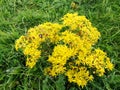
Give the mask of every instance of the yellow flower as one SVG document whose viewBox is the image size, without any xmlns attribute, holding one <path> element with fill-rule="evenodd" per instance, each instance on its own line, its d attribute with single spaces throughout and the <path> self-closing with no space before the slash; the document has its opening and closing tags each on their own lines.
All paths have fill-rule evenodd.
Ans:
<svg viewBox="0 0 120 90">
<path fill-rule="evenodd" d="M 60 73 L 64 72 L 66 67 L 65 66 L 66 62 L 67 64 L 67 60 L 69 60 L 69 59 L 72 55 L 73 52 L 72 49 L 69 48 L 65 45 L 59 45 L 55 46 L 55 47 L 51 56 L 49 56 L 48 61 L 52 64 L 52 68 L 48 70 L 51 70 L 49 71 L 50 73 L 49 74 L 53 76 L 55 76 L 59 74 Z"/>
<path fill-rule="evenodd" d="M 24 49 L 28 43 L 28 41 L 27 41 L 25 36 L 22 35 L 19 39 L 16 40 L 15 45 L 15 49 L 18 50 L 20 48 Z"/>
<path fill-rule="evenodd" d="M 111 70 L 115 67 L 113 65 L 110 61 L 110 58 L 106 57 L 106 69 Z"/>
<path fill-rule="evenodd" d="M 67 68 L 62 65 L 55 65 L 57 64 L 53 65 L 52 67 L 48 67 L 44 69 L 44 71 L 45 75 L 56 76 L 59 74 L 63 74 L 65 71 L 66 69 Z"/>
<path fill-rule="evenodd" d="M 29 68 L 33 68 L 36 64 L 38 60 L 46 54 L 44 51 L 47 51 L 47 62 L 49 66 L 47 66 L 44 70 L 45 75 L 49 75 L 54 77 L 60 74 L 63 74 L 67 76 L 70 83 L 75 83 L 79 86 L 83 87 L 87 85 L 88 82 L 92 81 L 94 77 L 92 76 L 95 76 L 91 74 L 95 74 L 99 76 L 103 76 L 106 70 L 111 70 L 113 69 L 113 65 L 110 61 L 110 59 L 105 52 L 98 48 L 97 49 L 93 48 L 93 46 L 98 40 L 100 36 L 100 33 L 91 23 L 85 16 L 80 16 L 76 13 L 72 14 L 73 13 L 66 13 L 68 14 L 64 15 L 62 19 L 63 21 L 61 24 L 48 22 L 44 23 L 29 29 L 25 36 L 22 35 L 19 39 L 16 40 L 15 44 L 15 48 L 16 50 L 21 49 L 23 53 L 26 57 L 26 64 Z M 75 3 L 73 2 L 71 7 L 75 7 Z M 45 42 L 46 43 L 48 47 L 43 46 Z"/>
<path fill-rule="evenodd" d="M 76 55 L 80 49 L 83 49 L 83 40 L 77 35 L 67 30 L 64 32 L 63 31 L 61 38 L 60 36 L 60 40 L 61 40 L 67 45 L 74 51 L 73 54 L 74 55 Z"/>
<path fill-rule="evenodd" d="M 68 77 L 68 81 L 71 82 L 77 83 L 79 87 L 80 86 L 84 87 L 87 83 L 88 81 L 92 81 L 93 80 L 93 76 L 89 74 L 89 72 L 86 68 L 86 67 L 79 66 L 81 67 L 79 67 L 76 66 L 66 72 L 66 76 Z"/>
<path fill-rule="evenodd" d="M 78 16 L 78 14 L 76 13 L 72 14 L 70 13 L 66 13 L 68 14 L 64 15 L 63 19 L 62 17 L 64 27 L 65 26 L 69 26 L 71 31 L 72 30 L 80 29 L 85 26 L 87 26 L 87 27 L 91 25 L 90 21 L 85 18 L 87 17 L 83 16 Z"/>
<path fill-rule="evenodd" d="M 51 56 L 50 55 L 48 61 L 52 63 L 53 64 L 58 64 L 65 65 L 67 60 L 72 56 L 73 51 L 65 45 L 59 45 L 55 46 L 55 47 Z"/>
<path fill-rule="evenodd" d="M 61 29 L 63 26 L 57 23 L 46 22 L 46 23 L 39 25 L 39 27 L 38 32 L 42 34 L 44 38 L 49 38 L 51 42 L 57 42 L 58 40 L 58 33 Z"/>
<path fill-rule="evenodd" d="M 78 4 L 76 2 L 72 2 L 71 4 L 71 8 L 74 9 L 78 9 Z"/>
</svg>

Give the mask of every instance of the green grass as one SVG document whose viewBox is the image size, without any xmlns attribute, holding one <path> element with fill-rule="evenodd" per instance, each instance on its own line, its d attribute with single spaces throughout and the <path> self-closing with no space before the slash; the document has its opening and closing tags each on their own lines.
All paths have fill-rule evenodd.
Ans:
<svg viewBox="0 0 120 90">
<path fill-rule="evenodd" d="M 99 47 L 106 52 L 111 59 L 111 60 L 114 64 L 115 67 L 113 71 L 109 72 L 104 76 L 95 80 L 82 89 L 84 90 L 118 90 L 120 87 L 120 0 L 0 0 L 0 90 L 65 90 L 83 90 L 79 87 L 75 85 L 71 86 L 69 85 L 71 84 L 66 83 L 63 76 L 56 77 L 55 80 L 52 78 L 48 76 L 44 77 L 40 76 L 43 71 L 43 69 L 39 66 L 38 68 L 28 69 L 25 65 L 25 58 L 22 53 L 18 52 L 15 51 L 14 46 L 15 40 L 20 36 L 26 33 L 29 28 L 48 21 L 52 22 L 56 22 L 60 21 L 59 18 L 60 18 L 64 15 L 69 12 L 78 12 L 80 16 L 81 15 L 85 15 L 92 23 L 101 33 L 101 37 L 96 47 Z M 78 8 L 74 9 L 70 6 L 72 1 L 76 1 L 78 6 Z M 40 61 L 39 64 L 41 64 Z"/>
</svg>

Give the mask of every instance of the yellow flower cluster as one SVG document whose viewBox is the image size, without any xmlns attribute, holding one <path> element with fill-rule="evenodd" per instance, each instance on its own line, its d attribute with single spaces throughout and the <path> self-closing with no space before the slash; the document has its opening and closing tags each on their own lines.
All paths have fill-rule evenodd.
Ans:
<svg viewBox="0 0 120 90">
<path fill-rule="evenodd" d="M 101 50 L 98 48 L 99 49 L 95 49 L 95 51 L 92 51 L 88 53 L 87 53 L 83 58 L 79 52 L 78 59 L 75 63 L 78 65 L 82 64 L 83 65 L 87 65 L 89 69 L 90 68 L 92 68 L 96 71 L 92 71 L 95 73 L 99 75 L 100 76 L 104 75 L 105 71 L 105 68 L 109 70 L 112 70 L 113 66 L 113 64 L 109 62 L 111 61 L 107 59 L 109 59 L 106 55 L 106 53 Z"/>
<path fill-rule="evenodd" d="M 73 67 L 66 72 L 66 76 L 68 76 L 68 81 L 71 82 L 77 83 L 78 85 L 83 87 L 84 86 L 86 85 L 88 81 L 92 81 L 93 80 L 93 76 L 89 74 L 89 72 L 86 67 L 80 66 L 82 67 L 73 66 L 75 67 Z"/>
<path fill-rule="evenodd" d="M 64 73 L 66 69 L 65 64 L 66 64 L 68 59 L 71 57 L 73 52 L 72 49 L 69 48 L 65 45 L 57 45 L 54 49 L 54 50 L 51 56 L 50 55 L 48 61 L 52 63 L 52 66 L 51 66 L 46 69 L 48 73 L 49 70 L 49 74 L 52 76 L 56 76 L 56 75 Z"/>
<path fill-rule="evenodd" d="M 58 36 L 56 33 L 62 28 L 62 26 L 56 23 L 52 24 L 54 23 L 46 22 L 48 23 L 45 23 L 33 28 L 30 28 L 25 36 L 22 36 L 17 40 L 16 41 L 15 47 L 17 51 L 19 48 L 23 50 L 24 55 L 27 57 L 26 66 L 30 67 L 31 68 L 35 65 L 37 61 L 40 57 L 41 53 L 41 51 L 42 50 L 38 49 L 42 47 L 40 46 L 42 42 L 43 42 L 48 38 L 52 41 L 50 42 L 55 42 L 57 40 Z"/>
<path fill-rule="evenodd" d="M 29 29 L 26 35 L 20 37 L 16 42 L 15 46 L 16 50 L 21 49 L 22 49 L 23 52 L 27 59 L 26 62 L 26 66 L 33 68 L 40 57 L 45 57 L 41 55 L 41 51 L 42 53 L 46 53 L 41 50 L 43 49 L 41 45 L 43 42 L 48 41 L 51 43 L 53 43 L 53 49 L 51 53 L 48 52 L 48 54 L 47 58 L 48 58 L 47 62 L 51 65 L 44 69 L 45 74 L 49 74 L 51 76 L 56 76 L 59 74 L 63 74 L 67 76 L 68 77 L 68 81 L 71 82 L 77 83 L 77 85 L 84 87 L 87 83 L 88 82 L 93 80 L 94 78 L 94 74 L 95 74 L 99 76 L 105 75 L 104 74 L 106 70 L 111 70 L 113 69 L 113 65 L 110 61 L 110 59 L 111 58 L 107 57 L 107 54 L 98 48 L 99 49 L 93 49 L 93 45 L 97 42 L 100 36 L 100 34 L 97 29 L 98 28 L 93 27 L 90 21 L 84 16 L 78 16 L 77 12 L 73 14 L 69 13 L 62 18 L 63 22 L 62 24 L 54 23 L 47 22 L 43 24 L 41 24 L 33 28 Z M 46 47 L 48 51 L 50 49 Z"/>
</svg>

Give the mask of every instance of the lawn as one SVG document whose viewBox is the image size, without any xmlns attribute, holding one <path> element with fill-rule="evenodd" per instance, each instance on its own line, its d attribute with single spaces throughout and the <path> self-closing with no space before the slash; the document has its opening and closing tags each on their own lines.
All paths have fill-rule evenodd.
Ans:
<svg viewBox="0 0 120 90">
<path fill-rule="evenodd" d="M 94 90 L 98 89 L 99 90 L 118 90 L 120 87 L 120 0 L 0 0 L 0 90 Z M 31 69 L 25 66 L 25 58 L 23 54 L 22 53 L 15 50 L 15 42 L 21 35 L 25 35 L 26 34 L 28 29 L 43 23 L 48 22 L 54 22 L 52 23 L 60 22 L 60 18 L 64 16 L 65 14 L 70 13 L 74 13 L 76 12 L 80 15 L 84 15 L 88 19 L 89 19 L 93 26 L 96 27 L 101 34 L 101 36 L 98 42 L 94 47 L 98 47 L 107 53 L 108 57 L 110 57 L 111 61 L 114 65 L 114 69 L 111 71 L 107 72 L 104 76 L 100 77 L 96 77 L 96 79 L 89 83 L 84 87 L 80 87 L 73 83 L 71 84 L 65 81 L 67 79 L 62 76 L 59 76 L 54 78 L 49 76 L 43 76 L 42 74 L 42 70 L 44 70 L 40 67 L 34 68 Z M 41 65 L 40 61 L 37 64 L 37 67 L 39 63 Z"/>
</svg>

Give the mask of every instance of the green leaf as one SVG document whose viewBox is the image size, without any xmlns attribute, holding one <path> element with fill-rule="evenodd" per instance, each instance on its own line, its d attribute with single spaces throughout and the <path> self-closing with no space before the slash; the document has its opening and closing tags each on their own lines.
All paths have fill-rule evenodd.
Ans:
<svg viewBox="0 0 120 90">
<path fill-rule="evenodd" d="M 47 77 L 43 80 L 42 89 L 43 90 L 49 90 L 48 83 L 48 77 Z"/>
<path fill-rule="evenodd" d="M 112 83 L 117 84 L 115 83 L 120 83 L 120 75 L 115 75 L 113 76 L 112 76 L 111 80 L 108 82 Z"/>
<path fill-rule="evenodd" d="M 59 79 L 55 82 L 56 88 L 56 90 L 65 90 L 65 79 L 64 81 L 65 77 L 63 75 L 59 75 L 58 78 Z"/>
</svg>

